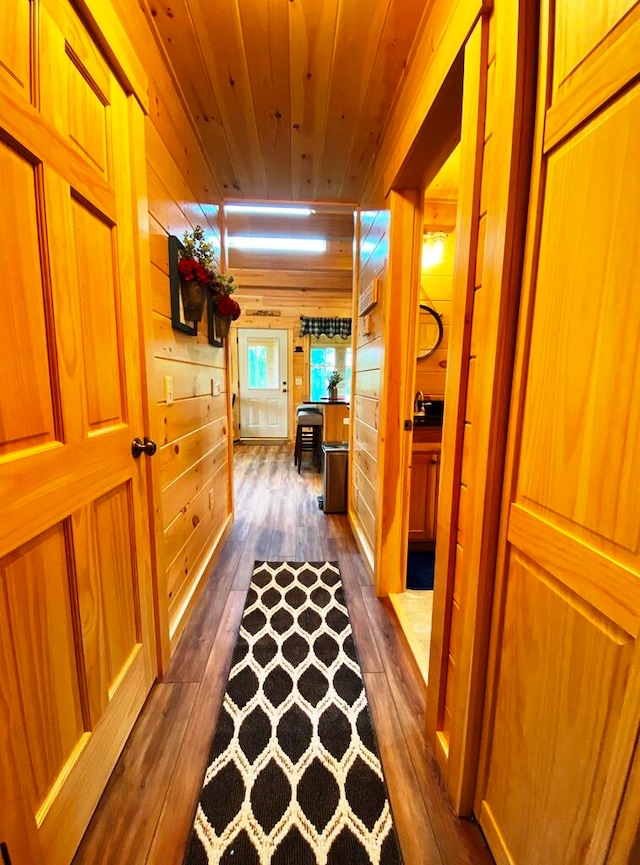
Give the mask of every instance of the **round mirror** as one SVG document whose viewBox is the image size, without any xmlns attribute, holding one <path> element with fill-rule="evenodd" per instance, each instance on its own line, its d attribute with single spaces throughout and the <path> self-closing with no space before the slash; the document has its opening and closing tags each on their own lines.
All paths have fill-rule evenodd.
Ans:
<svg viewBox="0 0 640 865">
<path fill-rule="evenodd" d="M 435 310 L 428 306 L 421 304 L 419 309 L 418 324 L 418 340 L 417 359 L 423 359 L 428 357 L 434 353 L 442 341 L 443 335 L 443 327 L 441 319 L 439 315 Z"/>
</svg>

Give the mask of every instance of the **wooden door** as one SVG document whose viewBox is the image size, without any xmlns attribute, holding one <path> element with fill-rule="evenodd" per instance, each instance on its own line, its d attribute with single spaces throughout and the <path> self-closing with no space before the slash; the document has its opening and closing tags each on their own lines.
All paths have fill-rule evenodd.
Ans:
<svg viewBox="0 0 640 865">
<path fill-rule="evenodd" d="M 242 437 L 269 438 L 288 438 L 288 385 L 287 356 L 288 334 L 286 330 L 258 329 L 242 329 L 238 331 L 239 336 L 240 412 L 241 425 L 240 432 Z"/>
<path fill-rule="evenodd" d="M 414 542 L 429 543 L 435 546 L 436 532 L 438 488 L 440 461 L 440 446 L 432 451 L 419 449 L 414 446 L 412 454 L 410 470 L 411 484 L 408 543 Z"/>
<path fill-rule="evenodd" d="M 640 218 L 640 7 L 629 2 L 589 5 L 560 0 L 542 3 L 539 102 L 521 316 L 490 662 L 489 700 L 485 718 L 483 759 L 475 807 L 497 862 L 515 865 L 625 863 L 632 860 L 608 853 L 636 743 L 640 714 L 640 448 L 640 261 L 636 236 Z M 637 828 L 638 802 L 622 811 L 634 815 L 633 837 Z"/>
<path fill-rule="evenodd" d="M 4 286 L 0 324 L 0 551 L 0 836 L 14 865 L 69 862 L 155 676 L 155 664 L 145 465 L 131 454 L 132 438 L 143 434 L 130 149 L 130 122 L 139 105 L 127 98 L 69 4 L 60 0 L 7 0 L 1 13 L 0 42 L 0 226 L 1 230 L 0 265 Z"/>
</svg>

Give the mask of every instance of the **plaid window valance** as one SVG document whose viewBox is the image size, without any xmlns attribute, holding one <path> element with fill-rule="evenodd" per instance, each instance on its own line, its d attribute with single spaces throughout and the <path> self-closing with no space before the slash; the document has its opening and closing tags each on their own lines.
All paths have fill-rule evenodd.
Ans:
<svg viewBox="0 0 640 865">
<path fill-rule="evenodd" d="M 307 317 L 301 316 L 301 325 L 300 336 L 308 335 L 317 336 L 325 336 L 330 337 L 339 336 L 345 339 L 351 336 L 352 318 L 339 318 Z"/>
</svg>

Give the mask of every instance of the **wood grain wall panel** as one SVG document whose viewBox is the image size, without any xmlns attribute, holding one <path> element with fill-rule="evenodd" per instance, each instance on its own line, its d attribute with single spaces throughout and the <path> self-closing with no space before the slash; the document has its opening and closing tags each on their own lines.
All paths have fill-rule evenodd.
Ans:
<svg viewBox="0 0 640 865">
<path fill-rule="evenodd" d="M 0 74 L 4 80 L 11 84 L 26 100 L 31 100 L 32 96 L 31 65 L 33 0 L 11 0 L 2 5 L 0 12 Z"/>
<path fill-rule="evenodd" d="M 378 466 L 377 461 L 360 446 L 354 443 L 353 456 L 354 465 L 358 467 L 364 476 L 368 478 L 372 486 L 376 487 L 378 472 Z"/>
<path fill-rule="evenodd" d="M 114 271 L 115 241 L 112 228 L 80 202 L 72 198 L 72 208 L 75 237 L 80 302 L 88 425 L 91 431 L 114 425 L 122 418 L 122 340 L 120 330 L 120 310 L 118 284 Z"/>
<path fill-rule="evenodd" d="M 197 495 L 226 462 L 228 457 L 225 438 L 190 466 L 188 470 L 174 480 L 163 489 L 162 500 L 163 517 L 166 529 L 184 507 L 186 502 Z"/>
<path fill-rule="evenodd" d="M 356 415 L 354 424 L 355 430 L 354 435 L 356 448 L 361 448 L 368 453 L 370 457 L 377 461 L 378 450 L 379 446 L 378 437 L 378 431 L 366 425 Z"/>
<path fill-rule="evenodd" d="M 94 502 L 93 507 L 98 563 L 101 587 L 104 622 L 107 635 L 107 655 L 110 687 L 120 675 L 135 646 L 140 640 L 140 616 L 137 587 L 138 577 L 131 554 L 132 536 L 130 497 L 128 486 L 122 485 Z"/>
<path fill-rule="evenodd" d="M 496 825 L 509 825 L 509 848 L 514 861 L 525 861 L 531 842 L 530 832 L 545 833 L 545 855 L 551 861 L 578 861 L 588 847 L 603 793 L 605 777 L 613 755 L 615 733 L 621 713 L 632 648 L 631 639 L 576 596 L 568 593 L 547 573 L 517 551 L 512 553 L 509 565 L 501 662 L 502 675 L 509 676 L 510 687 L 500 690 L 494 735 L 507 753 L 518 753 L 534 771 L 528 772 L 526 788 L 521 788 L 518 798 L 487 796 Z M 510 782 L 508 762 L 493 761 L 487 789 L 505 789 Z M 519 819 L 519 811 L 527 801 L 532 810 L 527 821 Z M 557 741 L 559 729 L 563 731 L 561 753 L 548 744 Z M 559 650 L 558 633 L 570 635 Z M 543 810 L 535 805 L 541 802 L 548 803 Z M 545 706 L 544 712 L 535 711 L 537 706 Z"/>
<path fill-rule="evenodd" d="M 6 594 L 11 626 L 14 661 L 17 670 L 23 716 L 36 795 L 36 809 L 41 807 L 49 791 L 83 736 L 84 728 L 79 677 L 75 654 L 70 594 L 70 574 L 71 564 L 68 560 L 64 524 L 58 524 L 0 562 L 3 590 Z"/>
<path fill-rule="evenodd" d="M 364 267 L 374 250 L 377 248 L 380 241 L 388 237 L 390 225 L 390 212 L 387 210 L 364 210 L 359 212 L 360 230 L 360 241 L 359 252 L 360 268 Z"/>
<path fill-rule="evenodd" d="M 191 432 L 212 422 L 226 417 L 226 394 L 222 393 L 215 396 L 206 396 L 183 400 L 168 406 L 161 403 L 157 408 L 159 420 L 157 424 L 158 429 L 163 431 L 162 444 L 166 444 L 181 438 Z"/>
<path fill-rule="evenodd" d="M 362 241 L 361 248 L 364 248 L 364 252 L 361 257 L 360 266 L 360 283 L 364 289 L 374 278 L 383 274 L 388 263 L 389 251 L 388 237 L 385 235 L 376 241 L 375 238 Z"/>
<path fill-rule="evenodd" d="M 381 391 L 381 370 L 378 368 L 369 370 L 357 370 L 355 377 L 355 392 L 359 395 L 363 397 L 379 400 Z"/>
<path fill-rule="evenodd" d="M 163 553 L 167 564 L 171 563 L 187 541 L 196 526 L 205 519 L 211 519 L 210 510 L 214 510 L 213 503 L 209 501 L 209 495 L 213 489 L 212 482 L 215 475 L 226 466 L 228 459 L 226 440 L 218 445 L 183 476 L 163 492 L 163 511 L 168 512 L 174 511 L 174 515 L 164 530 L 164 546 Z M 172 500 L 180 497 L 181 507 L 176 513 Z M 183 505 L 185 488 L 187 486 L 190 499 Z"/>
<path fill-rule="evenodd" d="M 171 301 L 170 292 L 167 291 L 167 272 L 164 272 L 152 262 L 150 264 L 150 276 L 153 310 L 167 318 L 171 318 Z M 164 246 L 168 246 L 166 235 L 163 234 Z"/>
<path fill-rule="evenodd" d="M 241 268 L 234 266 L 233 272 L 240 287 L 245 291 L 253 289 L 284 289 L 296 288 L 321 292 L 350 292 L 352 287 L 352 274 L 350 270 L 343 271 L 286 269 L 278 266 L 267 269 L 262 269 L 250 267 Z M 274 256 L 274 262 L 279 262 L 279 258 Z"/>
<path fill-rule="evenodd" d="M 193 431 L 182 438 L 174 441 L 160 448 L 157 456 L 163 490 L 170 483 L 185 472 L 203 456 L 226 439 L 228 421 L 226 416 Z"/>
<path fill-rule="evenodd" d="M 165 236 L 165 242 L 168 246 L 167 235 L 173 235 L 181 239 L 185 231 L 190 231 L 192 228 L 182 208 L 178 202 L 182 200 L 182 186 L 177 192 L 179 197 L 177 201 L 166 187 L 161 175 L 162 167 L 156 171 L 152 164 L 148 164 L 147 179 L 147 190 L 149 198 L 149 211 L 154 220 L 161 226 Z M 153 225 L 149 226 L 153 233 Z"/>
<path fill-rule="evenodd" d="M 640 454 L 636 445 L 640 423 L 640 355 L 636 344 L 640 326 L 640 297 L 632 285 L 640 274 L 636 257 L 624 230 L 639 220 L 640 173 L 632 153 L 640 144 L 640 90 L 639 86 L 602 114 L 602 123 L 594 124 L 548 160 L 546 195 L 553 201 L 542 228 L 536 310 L 531 339 L 529 383 L 524 415 L 522 465 L 517 495 L 592 534 L 589 542 L 600 549 L 605 538 L 637 555 L 640 538 L 640 516 L 635 505 L 640 484 Z M 576 314 L 586 279 L 603 286 L 596 300 Z M 568 199 L 563 192 L 569 186 L 582 190 L 582 195 Z M 585 496 L 582 491 L 597 483 L 598 495 Z M 574 230 L 561 238 L 558 233 L 562 225 L 572 225 Z M 608 255 L 601 255 L 602 236 L 608 235 Z M 598 200 L 598 210 L 587 207 L 587 200 Z M 616 214 L 615 226 L 610 222 L 612 212 Z M 553 416 L 554 425 L 545 421 Z"/>
<path fill-rule="evenodd" d="M 384 356 L 384 339 L 381 337 L 372 342 L 358 348 L 355 354 L 356 360 L 356 368 L 357 372 L 376 370 L 381 370 Z"/>
<path fill-rule="evenodd" d="M 352 514 L 351 524 L 356 535 L 365 532 L 361 544 L 366 553 L 372 568 L 376 565 L 370 551 L 376 549 L 378 528 L 377 523 L 379 509 L 378 492 L 380 433 L 378 429 L 381 401 L 384 397 L 383 386 L 383 369 L 386 343 L 385 324 L 385 298 L 389 245 L 390 211 L 362 211 L 357 214 L 358 225 L 357 276 L 354 286 L 355 341 L 351 428 L 353 456 L 352 460 L 350 510 Z M 374 278 L 378 279 L 378 296 L 376 305 L 369 312 L 367 333 L 363 318 L 357 315 L 357 296 Z"/>
<path fill-rule="evenodd" d="M 157 375 L 152 384 L 153 391 L 149 394 L 154 402 L 161 403 L 165 401 L 164 374 L 171 374 L 173 381 L 173 399 L 175 403 L 183 399 L 194 397 L 209 395 L 213 393 L 215 380 L 220 381 L 222 392 L 226 392 L 226 383 L 224 367 L 203 366 L 198 364 L 182 364 L 178 366 L 167 358 L 156 358 L 156 367 Z"/>
<path fill-rule="evenodd" d="M 362 494 L 362 490 L 354 484 L 352 493 L 354 509 L 358 520 L 365 534 L 365 542 L 370 548 L 374 547 L 376 534 L 376 518 L 367 505 Z"/>
<path fill-rule="evenodd" d="M 224 348 L 214 348 L 209 344 L 205 325 L 205 333 L 198 333 L 197 337 L 187 337 L 172 328 L 170 320 L 153 312 L 154 353 L 156 357 L 172 358 L 177 362 L 195 363 L 201 365 L 219 369 L 224 355 Z"/>
<path fill-rule="evenodd" d="M 209 345 L 206 318 L 199 326 L 199 334 L 194 338 L 173 329 L 170 321 L 168 243 L 169 234 L 179 237 L 197 225 L 203 226 L 221 264 L 219 209 L 214 193 L 216 186 L 188 121 L 176 122 L 184 111 L 172 86 L 165 86 L 163 93 L 153 91 L 153 109 L 145 125 L 149 222 L 149 247 L 152 301 L 153 364 L 149 379 L 151 434 L 161 448 L 154 464 L 157 539 L 156 551 L 159 573 L 159 602 L 163 607 L 162 659 L 165 667 L 184 626 L 188 611 L 204 581 L 207 565 L 230 518 L 231 468 L 228 459 L 227 382 L 227 350 Z M 158 67 L 157 84 L 167 72 L 159 68 L 159 57 L 151 51 L 148 62 Z M 165 401 L 165 380 L 170 377 L 174 401 L 168 406 Z"/>
<path fill-rule="evenodd" d="M 355 416 L 362 422 L 376 431 L 378 427 L 379 400 L 357 395 L 354 401 L 354 406 Z"/>
<path fill-rule="evenodd" d="M 228 506 L 225 497 L 214 496 L 213 506 L 206 511 L 203 519 L 196 525 L 180 552 L 167 568 L 167 584 L 170 603 L 169 612 L 172 629 L 179 623 L 185 596 L 193 592 L 194 570 L 198 569 L 200 563 L 210 547 L 212 537 L 217 538 L 226 519 Z M 218 474 L 211 479 L 214 490 L 223 484 L 227 475 L 227 469 L 224 465 Z"/>
<path fill-rule="evenodd" d="M 576 4 L 568 0 L 558 0 L 555 9 L 555 27 L 553 81 L 555 91 L 567 77 L 607 35 L 611 30 L 635 4 L 635 0 L 612 0 L 593 9 L 586 4 Z"/>
<path fill-rule="evenodd" d="M 51 384 L 47 342 L 46 304 L 40 245 L 39 220 L 43 207 L 36 169 L 14 149 L 0 141 L 0 172 L 4 194 L 0 211 L 0 228 L 6 237 L 20 237 L 20 254 L 16 256 L 13 244 L 3 244 L 0 253 L 0 268 L 4 274 L 11 274 L 12 290 L 5 295 L 5 313 L 0 319 L 0 351 L 2 375 L 0 382 L 0 455 L 55 440 Z M 28 295 L 34 302 L 28 305 L 23 301 Z"/>
<path fill-rule="evenodd" d="M 370 478 L 363 472 L 359 464 L 354 467 L 354 480 L 355 486 L 358 491 L 358 495 L 361 500 L 365 504 L 368 511 L 374 515 L 377 502 L 377 496 L 376 489 Z"/>
</svg>

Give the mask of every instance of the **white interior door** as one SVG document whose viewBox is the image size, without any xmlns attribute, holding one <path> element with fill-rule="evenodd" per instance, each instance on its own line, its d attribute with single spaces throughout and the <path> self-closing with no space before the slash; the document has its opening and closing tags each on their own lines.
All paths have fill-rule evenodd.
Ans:
<svg viewBox="0 0 640 865">
<path fill-rule="evenodd" d="M 242 438 L 288 438 L 288 379 L 287 360 L 288 334 L 286 330 L 258 329 L 238 329 L 239 341 L 240 409 L 240 431 Z"/>
</svg>

